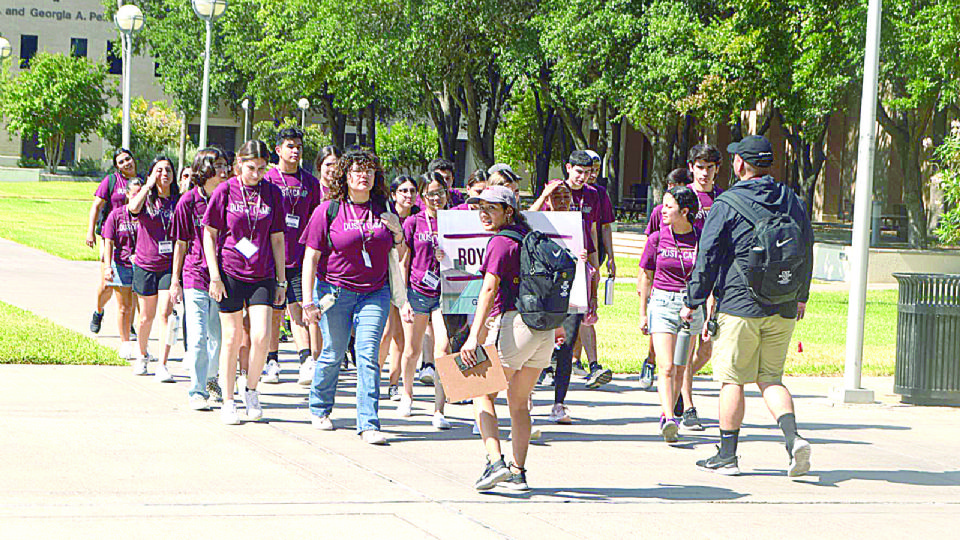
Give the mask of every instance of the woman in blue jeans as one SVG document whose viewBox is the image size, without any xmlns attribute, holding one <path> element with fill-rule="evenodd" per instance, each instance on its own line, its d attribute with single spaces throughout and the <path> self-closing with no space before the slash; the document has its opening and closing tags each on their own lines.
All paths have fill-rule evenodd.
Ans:
<svg viewBox="0 0 960 540">
<path fill-rule="evenodd" d="M 334 430 L 331 416 L 343 356 L 354 332 L 357 367 L 357 429 L 366 443 L 386 445 L 386 437 L 380 432 L 379 409 L 379 347 L 390 306 L 389 266 L 388 259 L 391 247 L 397 246 L 402 257 L 406 248 L 400 223 L 396 215 L 388 212 L 385 179 L 377 157 L 367 149 L 347 151 L 338 162 L 336 176 L 325 201 L 315 209 L 301 238 L 306 247 L 302 280 L 304 298 L 314 298 L 313 302 L 303 304 L 304 316 L 308 323 L 320 322 L 323 348 L 315 370 L 309 399 L 313 425 L 320 430 Z"/>
<path fill-rule="evenodd" d="M 222 401 L 222 392 L 217 381 L 221 334 L 218 304 L 208 295 L 210 280 L 205 258 L 202 238 L 203 226 L 201 222 L 211 193 L 222 182 L 227 179 L 229 168 L 224 154 L 218 148 L 207 148 L 199 151 L 191 168 L 190 189 L 179 201 L 173 216 L 174 255 L 170 294 L 174 303 L 179 303 L 182 296 L 185 306 L 185 322 L 187 329 L 186 357 L 185 362 L 191 369 L 191 386 L 188 393 L 190 407 L 194 410 L 205 411 L 211 409 L 211 402 Z"/>
</svg>

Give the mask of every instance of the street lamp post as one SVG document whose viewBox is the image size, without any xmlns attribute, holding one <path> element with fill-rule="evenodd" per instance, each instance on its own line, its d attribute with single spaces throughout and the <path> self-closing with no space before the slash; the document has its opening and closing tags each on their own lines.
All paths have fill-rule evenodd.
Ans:
<svg viewBox="0 0 960 540">
<path fill-rule="evenodd" d="M 207 143 L 207 127 L 209 96 L 209 76 L 213 21 L 220 17 L 227 10 L 227 0 L 192 0 L 192 5 L 196 15 L 206 23 L 206 41 L 204 59 L 204 64 L 199 142 L 199 148 L 205 148 Z"/>
<path fill-rule="evenodd" d="M 244 136 L 243 140 L 247 141 L 251 140 L 251 136 L 249 124 L 250 124 L 250 117 L 251 113 L 252 105 L 250 98 L 244 98 L 241 105 L 244 110 Z"/>
<path fill-rule="evenodd" d="M 308 98 L 301 98 L 298 102 L 298 106 L 301 110 L 301 129 L 305 130 L 305 120 L 306 112 L 310 105 Z"/>
<path fill-rule="evenodd" d="M 144 16 L 140 9 L 134 5 L 128 4 L 120 7 L 115 14 L 114 21 L 118 29 L 121 33 L 123 54 L 123 109 L 122 132 L 122 147 L 130 149 L 131 127 L 130 101 L 132 42 L 132 35 L 143 28 L 144 22 Z"/>
</svg>

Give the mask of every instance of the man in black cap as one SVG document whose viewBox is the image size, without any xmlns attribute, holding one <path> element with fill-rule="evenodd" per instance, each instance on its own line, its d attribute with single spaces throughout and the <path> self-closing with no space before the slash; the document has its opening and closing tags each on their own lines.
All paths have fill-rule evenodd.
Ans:
<svg viewBox="0 0 960 540">
<path fill-rule="evenodd" d="M 721 443 L 715 456 L 696 462 L 701 469 L 728 475 L 740 474 L 736 454 L 739 431 L 744 415 L 744 384 L 757 383 L 766 404 L 783 432 L 789 460 L 788 476 L 804 475 L 810 469 L 810 444 L 798 435 L 792 397 L 782 382 L 783 369 L 789 344 L 796 321 L 803 318 L 812 275 L 813 255 L 813 231 L 803 203 L 788 187 L 777 182 L 768 174 L 774 156 L 770 142 L 763 136 L 750 136 L 728 146 L 727 151 L 733 155 L 733 170 L 739 181 L 716 200 L 706 220 L 699 243 L 697 259 L 688 286 L 686 305 L 681 311 L 681 317 L 690 321 L 694 309 L 699 309 L 713 291 L 717 300 L 718 317 L 713 356 L 714 379 L 722 383 L 720 395 L 720 419 Z M 705 325 L 705 337 L 710 325 Z"/>
</svg>

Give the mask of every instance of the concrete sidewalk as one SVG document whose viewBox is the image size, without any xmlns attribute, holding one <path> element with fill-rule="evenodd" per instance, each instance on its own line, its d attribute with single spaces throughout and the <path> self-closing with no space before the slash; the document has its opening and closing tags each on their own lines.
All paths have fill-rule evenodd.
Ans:
<svg viewBox="0 0 960 540">
<path fill-rule="evenodd" d="M 314 537 L 453 538 L 632 538 L 659 535 L 687 538 L 723 538 L 759 531 L 764 537 L 815 538 L 952 538 L 960 516 L 960 409 L 902 407 L 891 394 L 891 379 L 867 379 L 864 384 L 877 392 L 880 404 L 836 407 L 825 396 L 838 379 L 791 378 L 787 384 L 795 393 L 801 433 L 813 443 L 813 472 L 797 481 L 785 477 L 786 456 L 779 433 L 755 391 L 750 393 L 739 452 L 743 477 L 723 477 L 697 471 L 693 461 L 714 453 L 718 385 L 704 379 L 697 380 L 697 406 L 710 425 L 706 433 L 682 432 L 681 444 L 670 447 L 657 437 L 657 394 L 637 390 L 635 380 L 619 376 L 601 390 L 589 391 L 576 379 L 567 401 L 577 422 L 569 427 L 546 423 L 553 390 L 541 387 L 536 393 L 534 415 L 544 437 L 531 448 L 528 465 L 532 493 L 476 493 L 471 486 L 482 470 L 484 449 L 472 432 L 469 406 L 447 406 L 454 430 L 436 433 L 428 423 L 433 389 L 417 386 L 414 418 L 397 418 L 395 402 L 381 401 L 381 421 L 392 442 L 387 448 L 364 445 L 354 433 L 354 373 L 346 373 L 339 388 L 335 432 L 318 432 L 309 425 L 305 390 L 297 385 L 292 351 L 283 350 L 283 383 L 262 386 L 265 421 L 237 426 L 221 426 L 217 412 L 195 412 L 187 408 L 185 371 L 174 361 L 175 384 L 159 384 L 151 377 L 134 377 L 128 367 L 0 366 L 0 434 L 0 538 L 141 538 L 309 535 Z M 69 262 L 0 240 L 0 300 L 29 309 L 68 327 L 85 330 L 92 305 L 96 265 Z M 112 304 L 104 324 L 104 334 L 114 331 Z"/>
</svg>

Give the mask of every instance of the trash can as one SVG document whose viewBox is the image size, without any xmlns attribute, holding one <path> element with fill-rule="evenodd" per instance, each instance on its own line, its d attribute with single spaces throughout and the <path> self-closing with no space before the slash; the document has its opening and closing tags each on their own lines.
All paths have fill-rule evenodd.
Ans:
<svg viewBox="0 0 960 540">
<path fill-rule="evenodd" d="M 902 402 L 921 405 L 960 405 L 960 275 L 905 273 L 893 273 L 899 284 L 895 377 L 894 391 L 902 396 Z"/>
</svg>

